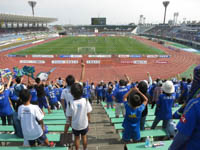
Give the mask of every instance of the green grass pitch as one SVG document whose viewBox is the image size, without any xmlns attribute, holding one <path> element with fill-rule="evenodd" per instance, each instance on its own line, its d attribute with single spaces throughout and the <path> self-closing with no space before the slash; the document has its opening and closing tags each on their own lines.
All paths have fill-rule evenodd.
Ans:
<svg viewBox="0 0 200 150">
<path fill-rule="evenodd" d="M 28 55 L 37 54 L 162 54 L 166 54 L 162 51 L 144 44 L 134 39 L 127 37 L 65 37 L 60 39 L 59 39 L 46 43 L 26 49 L 12 54 L 24 54 Z M 95 47 L 95 52 L 87 51 L 81 52 L 77 49 L 81 47 Z"/>
</svg>

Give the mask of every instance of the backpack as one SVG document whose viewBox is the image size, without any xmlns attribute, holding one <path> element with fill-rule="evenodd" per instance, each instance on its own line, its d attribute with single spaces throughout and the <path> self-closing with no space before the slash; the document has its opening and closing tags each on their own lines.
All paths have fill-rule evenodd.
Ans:
<svg viewBox="0 0 200 150">
<path fill-rule="evenodd" d="M 18 98 L 20 93 L 24 88 L 24 86 L 22 84 L 18 85 L 20 84 L 16 84 L 14 87 L 14 93 Z"/>
</svg>

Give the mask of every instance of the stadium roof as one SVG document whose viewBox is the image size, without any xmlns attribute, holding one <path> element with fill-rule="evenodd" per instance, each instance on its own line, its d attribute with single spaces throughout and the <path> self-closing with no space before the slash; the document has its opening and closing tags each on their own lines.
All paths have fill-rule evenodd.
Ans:
<svg viewBox="0 0 200 150">
<path fill-rule="evenodd" d="M 18 22 L 25 23 L 23 22 L 36 23 L 34 22 L 41 23 L 50 23 L 54 22 L 58 20 L 57 18 L 53 18 L 41 17 L 25 16 L 20 15 L 4 14 L 0 13 L 0 22 Z"/>
</svg>

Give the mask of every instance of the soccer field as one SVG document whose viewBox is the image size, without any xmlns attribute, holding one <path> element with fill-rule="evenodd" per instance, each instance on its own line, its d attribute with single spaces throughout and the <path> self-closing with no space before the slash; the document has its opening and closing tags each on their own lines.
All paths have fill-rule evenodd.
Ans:
<svg viewBox="0 0 200 150">
<path fill-rule="evenodd" d="M 27 49 L 14 53 L 15 54 L 29 54 L 27 55 L 36 54 L 166 54 L 162 51 L 144 44 L 134 39 L 127 37 L 66 37 L 64 38 L 58 39 L 53 41 L 36 46 Z"/>
</svg>

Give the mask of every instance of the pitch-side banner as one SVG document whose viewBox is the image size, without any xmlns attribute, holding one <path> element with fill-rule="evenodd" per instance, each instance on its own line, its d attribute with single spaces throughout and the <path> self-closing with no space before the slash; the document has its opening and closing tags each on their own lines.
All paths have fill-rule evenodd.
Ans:
<svg viewBox="0 0 200 150">
<path fill-rule="evenodd" d="M 145 60 L 136 60 L 132 62 L 135 64 L 147 64 L 147 61 Z"/>
<path fill-rule="evenodd" d="M 89 58 L 111 58 L 113 56 L 111 55 L 88 55 Z"/>
<path fill-rule="evenodd" d="M 147 55 L 147 58 L 158 58 L 160 56 L 156 55 Z"/>
<path fill-rule="evenodd" d="M 29 64 L 45 64 L 45 61 L 43 60 L 20 60 L 20 63 L 24 64 L 22 63 Z"/>
<path fill-rule="evenodd" d="M 134 61 L 124 60 L 119 63 L 126 64 L 147 64 L 147 61 L 145 60 L 136 60 Z"/>
<path fill-rule="evenodd" d="M 33 58 L 54 58 L 54 55 L 32 55 Z"/>
<path fill-rule="evenodd" d="M 52 60 L 52 62 L 51 60 L 52 64 L 78 64 L 80 62 L 77 60 Z"/>
<path fill-rule="evenodd" d="M 119 58 L 129 58 L 131 56 L 129 55 L 118 55 Z"/>
<path fill-rule="evenodd" d="M 86 64 L 100 64 L 102 62 L 99 60 L 88 60 L 87 59 Z"/>
<path fill-rule="evenodd" d="M 141 58 L 143 56 L 141 55 L 130 55 L 130 58 Z"/>
<path fill-rule="evenodd" d="M 159 58 L 170 58 L 170 55 L 159 55 Z"/>
<path fill-rule="evenodd" d="M 80 55 L 61 55 L 58 57 L 63 58 L 82 58 L 84 56 Z"/>
</svg>

